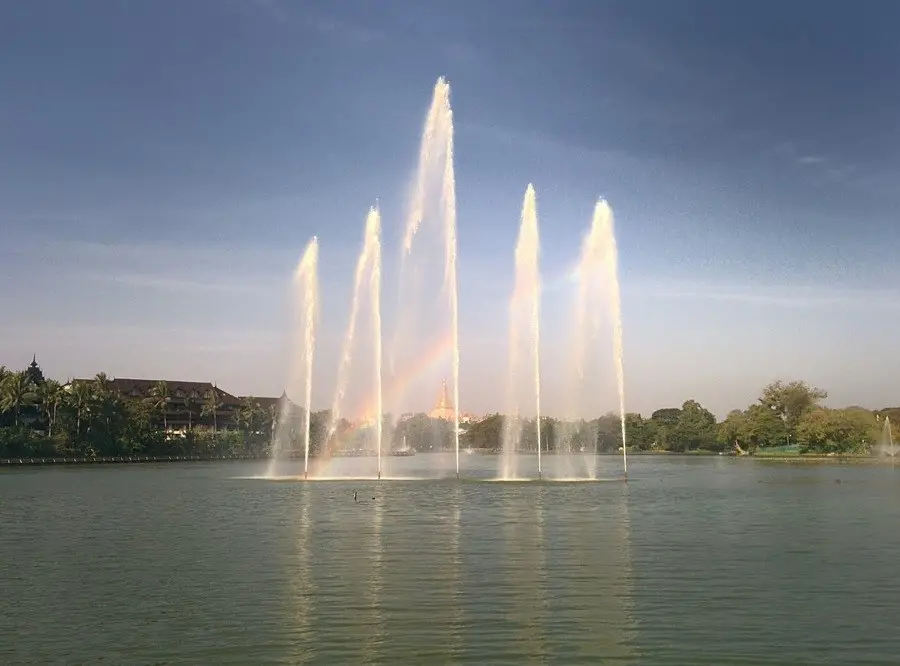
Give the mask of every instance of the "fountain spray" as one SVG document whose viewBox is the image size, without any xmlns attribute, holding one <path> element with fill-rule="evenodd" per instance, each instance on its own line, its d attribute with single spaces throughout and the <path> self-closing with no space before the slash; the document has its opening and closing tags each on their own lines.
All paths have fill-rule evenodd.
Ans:
<svg viewBox="0 0 900 666">
<path fill-rule="evenodd" d="M 288 391 L 292 394 L 302 392 L 305 399 L 304 450 L 304 478 L 307 478 L 310 438 L 312 373 L 315 344 L 315 330 L 318 311 L 318 240 L 314 236 L 307 245 L 293 275 L 294 321 L 293 331 L 300 331 L 302 340 L 299 353 L 291 358 L 288 382 Z M 265 476 L 275 477 L 277 464 L 283 445 L 284 425 L 290 420 L 291 404 L 290 399 L 281 403 L 275 427 L 273 428 L 272 457 Z"/>
<path fill-rule="evenodd" d="M 530 333 L 530 354 L 533 361 L 532 376 L 534 391 L 538 462 L 538 477 L 542 477 L 542 451 L 540 420 L 540 288 L 539 261 L 539 239 L 535 189 L 529 183 L 524 197 L 518 238 L 515 250 L 515 285 L 510 307 L 508 354 L 509 374 L 509 415 L 504 423 L 502 455 L 500 461 L 500 477 L 506 479 L 517 478 L 516 453 L 521 441 L 521 424 L 519 390 L 520 383 L 519 379 L 522 351 L 520 347 L 520 330 L 524 328 L 521 319 L 523 313 L 528 315 L 527 328 Z"/>
<path fill-rule="evenodd" d="M 627 450 L 624 395 L 623 337 L 617 250 L 612 211 L 605 199 L 599 199 L 595 205 L 590 228 L 584 237 L 576 273 L 578 281 L 578 295 L 576 317 L 576 337 L 574 347 L 574 361 L 578 384 L 576 392 L 583 391 L 584 371 L 588 341 L 599 335 L 601 324 L 600 310 L 594 306 L 595 300 L 604 292 L 612 327 L 613 359 L 615 370 L 622 443 L 624 476 L 627 481 Z M 594 473 L 596 473 L 596 440 L 594 446 Z"/>
<path fill-rule="evenodd" d="M 306 250 L 295 274 L 295 283 L 302 294 L 304 307 L 302 309 L 303 349 L 305 411 L 304 436 L 304 479 L 308 478 L 308 471 L 311 429 L 311 421 L 312 409 L 311 404 L 313 363 L 315 344 L 315 324 L 318 301 L 317 267 L 318 261 L 318 238 L 313 237 Z"/>
<path fill-rule="evenodd" d="M 434 86 L 433 95 L 422 133 L 415 186 L 405 227 L 401 265 L 401 303 L 406 270 L 407 256 L 412 252 L 415 238 L 423 221 L 430 177 L 437 175 L 434 170 L 440 167 L 441 189 L 441 218 L 444 242 L 444 262 L 443 291 L 448 296 L 451 322 L 451 363 L 454 416 L 454 435 L 455 467 L 457 478 L 460 472 L 459 443 L 459 346 L 457 252 L 456 190 L 454 164 L 454 132 L 449 83 L 441 76 Z M 395 338 L 391 350 L 390 359 L 395 358 L 394 349 L 399 341 Z"/>
<path fill-rule="evenodd" d="M 378 478 L 381 478 L 382 410 L 381 354 L 382 350 L 380 302 L 381 267 L 380 214 L 378 208 L 374 207 L 369 210 L 366 218 L 363 248 L 357 261 L 354 279 L 354 289 L 350 317 L 343 342 L 335 393 L 332 403 L 331 417 L 327 433 L 326 442 L 330 442 L 336 431 L 340 418 L 342 404 L 347 389 L 349 368 L 352 360 L 353 345 L 361 297 L 367 272 L 370 302 L 375 332 L 375 363 L 376 373 L 375 382 L 376 404 L 377 409 L 376 422 L 378 429 L 376 436 L 378 451 Z"/>
</svg>

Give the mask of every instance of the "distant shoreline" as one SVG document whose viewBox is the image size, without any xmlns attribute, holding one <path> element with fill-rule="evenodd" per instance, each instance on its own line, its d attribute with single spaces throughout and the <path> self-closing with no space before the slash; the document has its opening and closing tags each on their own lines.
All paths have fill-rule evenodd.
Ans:
<svg viewBox="0 0 900 666">
<path fill-rule="evenodd" d="M 0 458 L 0 467 L 79 465 L 110 465 L 190 462 L 213 462 L 247 460 L 271 460 L 272 456 L 259 454 L 235 454 L 227 455 L 115 456 L 79 457 L 14 457 Z M 629 457 L 670 457 L 679 458 L 702 457 L 724 457 L 756 461 L 784 463 L 849 463 L 882 465 L 900 463 L 900 461 L 887 456 L 853 455 L 795 454 L 758 454 L 741 456 L 733 455 L 721 456 L 717 453 L 706 451 L 684 452 L 648 451 L 627 452 Z M 611 452 L 597 453 L 598 457 L 621 457 L 620 452 Z M 474 450 L 481 455 L 499 455 L 492 451 Z M 283 460 L 298 460 L 303 458 L 296 456 L 285 456 Z M 521 455 L 536 455 L 536 452 L 522 452 Z M 556 452 L 544 452 L 544 455 L 555 456 Z M 427 455 L 433 452 L 425 452 L 417 455 Z"/>
<path fill-rule="evenodd" d="M 114 456 L 82 457 L 22 457 L 0 458 L 0 466 L 16 467 L 22 466 L 78 465 L 142 464 L 153 463 L 188 462 L 209 462 L 231 460 L 258 460 L 269 459 L 269 456 L 241 454 L 239 455 L 198 455 L 176 456 Z"/>
</svg>

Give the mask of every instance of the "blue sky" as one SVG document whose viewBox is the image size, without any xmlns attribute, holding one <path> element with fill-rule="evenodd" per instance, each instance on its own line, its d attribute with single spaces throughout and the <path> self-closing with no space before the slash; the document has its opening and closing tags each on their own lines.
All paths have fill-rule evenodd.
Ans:
<svg viewBox="0 0 900 666">
<path fill-rule="evenodd" d="M 616 212 L 623 290 L 628 409 L 646 412 L 694 397 L 720 414 L 753 400 L 763 384 L 777 378 L 808 380 L 829 390 L 834 404 L 897 405 L 896 379 L 900 374 L 891 338 L 900 321 L 897 213 L 900 205 L 900 46 L 893 33 L 900 17 L 897 3 L 654 1 L 640 2 L 495 0 L 487 2 L 204 0 L 115 3 L 33 0 L 0 7 L 0 289 L 0 364 L 21 368 L 35 351 L 50 376 L 114 375 L 213 380 L 236 394 L 277 395 L 284 384 L 289 342 L 289 275 L 311 234 L 321 237 L 323 325 L 316 377 L 316 406 L 325 406 L 331 394 L 353 267 L 367 207 L 379 199 L 385 227 L 385 302 L 390 310 L 405 200 L 432 87 L 440 74 L 450 79 L 455 118 L 460 257 L 463 408 L 481 412 L 503 408 L 507 299 L 512 287 L 513 248 L 524 187 L 535 182 L 543 238 L 545 402 L 553 412 L 571 290 L 562 278 L 574 262 L 597 195 L 607 197 Z M 616 406 L 612 395 L 598 397 L 598 413 Z"/>
</svg>

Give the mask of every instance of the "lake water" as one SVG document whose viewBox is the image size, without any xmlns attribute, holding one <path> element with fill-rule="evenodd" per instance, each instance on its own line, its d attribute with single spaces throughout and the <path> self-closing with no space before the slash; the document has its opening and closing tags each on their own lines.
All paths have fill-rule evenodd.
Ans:
<svg viewBox="0 0 900 666">
<path fill-rule="evenodd" d="M 635 457 L 629 461 L 630 483 L 493 483 L 476 480 L 299 482 L 251 479 L 265 469 L 265 462 L 240 462 L 0 469 L 0 664 L 430 664 L 453 663 L 486 664 L 896 664 L 900 654 L 900 467 L 769 463 L 744 459 Z M 497 458 L 475 455 L 463 459 L 473 476 L 488 476 Z M 428 455 L 390 461 L 397 476 L 430 465 Z M 603 458 L 608 476 L 620 472 L 620 460 Z"/>
</svg>

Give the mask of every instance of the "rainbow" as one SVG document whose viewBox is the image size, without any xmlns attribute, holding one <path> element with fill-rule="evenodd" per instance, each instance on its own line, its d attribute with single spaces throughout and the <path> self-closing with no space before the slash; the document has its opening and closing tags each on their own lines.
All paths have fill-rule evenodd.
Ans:
<svg viewBox="0 0 900 666">
<path fill-rule="evenodd" d="M 390 404 L 391 400 L 402 394 L 417 380 L 445 363 L 449 365 L 452 348 L 452 336 L 449 334 L 437 340 L 430 346 L 400 373 L 394 376 L 382 387 L 384 404 Z M 366 403 L 362 414 L 369 415 L 373 413 L 375 408 L 375 400 L 370 398 Z"/>
<path fill-rule="evenodd" d="M 448 334 L 434 343 L 400 374 L 391 378 L 390 382 L 382 387 L 384 402 L 388 402 L 405 391 L 417 380 L 445 363 L 449 364 L 452 347 L 452 336 Z M 330 469 L 333 459 L 330 444 L 321 457 L 314 463 L 315 475 L 327 474 Z M 365 418 L 375 413 L 375 402 L 374 397 L 370 397 L 364 405 L 363 414 Z"/>
</svg>

